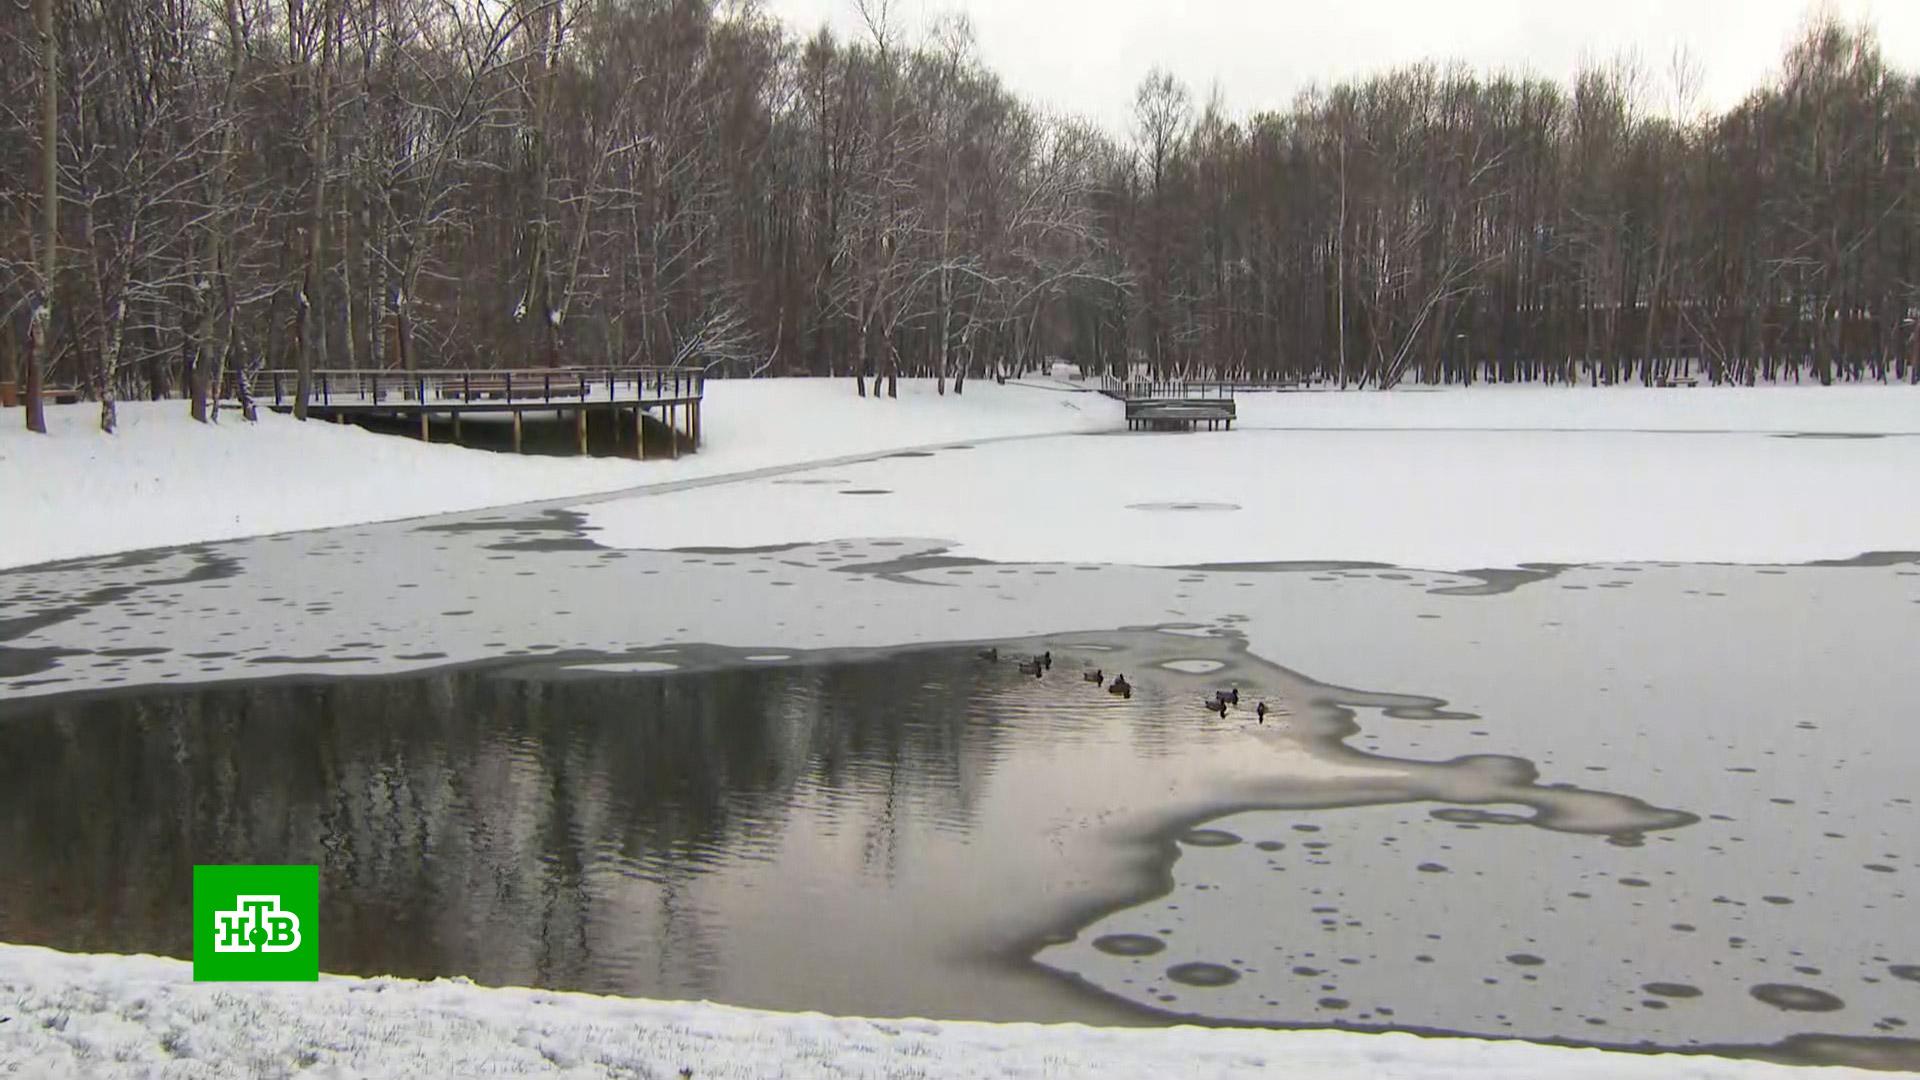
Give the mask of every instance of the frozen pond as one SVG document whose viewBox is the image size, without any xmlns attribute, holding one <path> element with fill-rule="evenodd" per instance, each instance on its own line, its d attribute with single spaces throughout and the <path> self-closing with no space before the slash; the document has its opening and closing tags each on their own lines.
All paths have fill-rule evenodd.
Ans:
<svg viewBox="0 0 1920 1080">
<path fill-rule="evenodd" d="M 946 542 L 899 536 L 736 550 L 617 550 L 574 510 L 533 508 L 74 562 L 0 578 L 0 938 L 76 949 L 184 953 L 187 868 L 195 861 L 317 861 L 323 869 L 323 966 L 875 1015 L 1365 1026 L 1622 1045 L 1771 1047 L 1802 1060 L 1919 1064 L 1920 936 L 1911 928 L 1920 814 L 1914 807 L 1920 566 L 1898 554 L 1832 566 L 1598 565 L 1457 573 L 1335 563 L 1161 568 L 960 558 Z M 1094 666 L 1135 685 L 1125 699 L 1081 679 Z M 1046 648 L 1055 667 L 1036 680 L 1012 660 Z M 1200 702 L 1229 685 L 1243 696 L 1221 717 Z M 1222 524 L 1239 515 L 1208 505 L 1190 516 Z"/>
</svg>

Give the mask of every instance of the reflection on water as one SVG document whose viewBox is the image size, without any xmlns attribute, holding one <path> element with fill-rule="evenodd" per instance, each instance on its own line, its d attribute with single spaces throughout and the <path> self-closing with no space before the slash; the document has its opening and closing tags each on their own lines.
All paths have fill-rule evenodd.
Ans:
<svg viewBox="0 0 1920 1080">
<path fill-rule="evenodd" d="M 1326 687 L 1248 656 L 1238 637 L 1173 628 L 1004 643 L 998 663 L 959 647 L 785 661 L 785 654 L 666 648 L 610 666 L 579 661 L 373 679 L 235 684 L 163 694 L 61 699 L 11 710 L 0 744 L 0 938 L 79 950 L 188 954 L 192 864 L 317 862 L 322 878 L 321 962 L 328 971 L 430 976 L 857 1013 L 1111 1021 L 1143 1014 L 1025 960 L 1091 918 L 1148 896 L 1166 873 L 1170 836 L 1208 841 L 1192 824 L 1231 809 L 1392 804 L 1428 800 L 1521 805 L 1542 829 L 1630 844 L 1693 819 L 1619 795 L 1539 782 L 1529 762 L 1485 753 L 1434 763 L 1385 758 L 1348 746 L 1360 711 L 1446 723 L 1442 701 Z M 1017 660 L 1049 646 L 1056 665 L 1040 679 L 1021 673 Z M 1202 703 L 1222 686 L 1240 687 L 1242 703 L 1218 716 Z M 1132 681 L 1130 699 L 1082 677 L 1095 667 Z"/>
<path fill-rule="evenodd" d="M 697 987 L 714 930 L 684 892 L 693 878 L 779 857 L 792 819 L 807 815 L 825 836 L 846 836 L 876 868 L 894 860 L 906 825 L 961 835 L 1010 729 L 1034 738 L 1071 717 L 1009 708 L 990 675 L 953 652 L 921 652 L 886 662 L 750 669 L 659 677 L 531 681 L 470 672 L 311 684 L 251 684 L 179 694 L 80 701 L 0 726 L 0 842 L 9 871 L 0 887 L 0 936 L 83 950 L 189 951 L 190 868 L 194 863 L 312 861 L 321 865 L 323 962 L 329 970 L 425 975 L 466 972 L 484 980 L 616 989 L 657 989 L 647 974 L 634 971 L 631 928 L 602 925 L 605 902 L 645 894 L 659 950 Z"/>
</svg>

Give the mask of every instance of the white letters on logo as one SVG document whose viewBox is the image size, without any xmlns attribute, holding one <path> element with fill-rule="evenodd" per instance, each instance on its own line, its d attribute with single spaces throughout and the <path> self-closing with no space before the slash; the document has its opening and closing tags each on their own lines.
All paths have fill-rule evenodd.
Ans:
<svg viewBox="0 0 1920 1080">
<path fill-rule="evenodd" d="M 239 895 L 233 910 L 215 910 L 215 951 L 223 953 L 290 953 L 300 947 L 301 937 L 298 916 L 280 909 L 280 897 L 276 895 Z"/>
</svg>

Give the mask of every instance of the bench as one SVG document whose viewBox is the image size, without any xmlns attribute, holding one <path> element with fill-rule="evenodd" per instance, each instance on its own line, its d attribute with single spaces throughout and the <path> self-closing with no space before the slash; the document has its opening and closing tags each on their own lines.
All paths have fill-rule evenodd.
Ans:
<svg viewBox="0 0 1920 1080">
<path fill-rule="evenodd" d="M 58 404 L 76 404 L 82 399 L 82 390 L 77 387 L 42 386 L 41 395 L 43 403 Z M 24 387 L 12 382 L 0 383 L 0 407 L 14 407 L 24 403 L 25 393 Z"/>
</svg>

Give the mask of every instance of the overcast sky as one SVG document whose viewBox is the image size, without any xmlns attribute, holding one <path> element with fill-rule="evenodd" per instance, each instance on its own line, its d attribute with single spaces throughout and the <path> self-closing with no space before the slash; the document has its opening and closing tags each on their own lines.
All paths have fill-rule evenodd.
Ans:
<svg viewBox="0 0 1920 1080">
<path fill-rule="evenodd" d="M 893 0 L 897 16 L 912 37 L 934 16 L 959 9 L 971 18 L 981 54 L 1012 88 L 1028 99 L 1097 120 L 1119 135 L 1128 131 L 1133 88 L 1153 65 L 1166 66 L 1202 99 L 1216 84 L 1234 116 L 1287 105 L 1298 90 L 1425 59 L 1460 60 L 1477 70 L 1520 70 L 1565 81 L 1586 59 L 1606 60 L 1631 49 L 1660 89 L 1676 47 L 1684 47 L 1702 73 L 1702 106 L 1718 109 L 1731 105 L 1776 70 L 1785 46 L 1816 8 L 1812 0 L 1218 0 Z M 1920 69 L 1920 0 L 1826 0 L 1824 7 L 1850 22 L 1865 18 L 1878 28 L 1888 61 L 1908 71 Z M 828 21 L 840 32 L 861 32 L 852 0 L 763 0 L 768 8 L 804 33 Z"/>
</svg>

